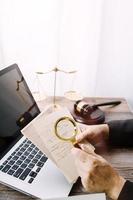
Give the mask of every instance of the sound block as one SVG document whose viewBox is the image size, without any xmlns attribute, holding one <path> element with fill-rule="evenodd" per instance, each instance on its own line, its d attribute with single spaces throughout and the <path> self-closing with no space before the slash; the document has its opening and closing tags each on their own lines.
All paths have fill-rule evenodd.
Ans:
<svg viewBox="0 0 133 200">
<path fill-rule="evenodd" d="M 87 115 L 87 117 L 83 118 L 80 114 L 76 113 L 73 109 L 72 114 L 74 118 L 77 122 L 89 125 L 101 124 L 103 123 L 105 119 L 105 115 L 104 112 L 97 107 L 98 108 L 93 109 L 92 112 Z"/>
</svg>

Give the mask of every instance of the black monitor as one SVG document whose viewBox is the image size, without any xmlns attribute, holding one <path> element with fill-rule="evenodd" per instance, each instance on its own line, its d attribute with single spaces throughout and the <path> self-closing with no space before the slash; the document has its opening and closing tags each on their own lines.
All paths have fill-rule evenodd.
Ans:
<svg viewBox="0 0 133 200">
<path fill-rule="evenodd" d="M 19 131 L 23 128 L 33 119 L 40 113 L 40 111 L 31 93 L 21 72 L 17 64 L 14 64 L 0 71 L 0 158 L 2 158 L 5 154 L 22 136 L 21 131 Z"/>
</svg>

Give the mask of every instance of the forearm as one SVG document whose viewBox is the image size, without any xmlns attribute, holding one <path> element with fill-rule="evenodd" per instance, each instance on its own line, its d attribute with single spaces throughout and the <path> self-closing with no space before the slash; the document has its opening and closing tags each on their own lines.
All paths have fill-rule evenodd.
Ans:
<svg viewBox="0 0 133 200">
<path fill-rule="evenodd" d="M 108 122 L 107 124 L 109 128 L 108 136 L 109 140 L 109 142 L 113 145 L 127 147 L 133 147 L 133 119 L 128 119 L 130 120 L 119 120 Z"/>
</svg>

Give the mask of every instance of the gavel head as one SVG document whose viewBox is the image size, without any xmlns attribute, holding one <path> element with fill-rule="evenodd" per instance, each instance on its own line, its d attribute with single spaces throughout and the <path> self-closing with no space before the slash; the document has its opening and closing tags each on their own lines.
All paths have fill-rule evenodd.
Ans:
<svg viewBox="0 0 133 200">
<path fill-rule="evenodd" d="M 82 101 L 76 101 L 76 103 L 74 105 L 74 109 L 75 113 L 83 117 L 84 118 L 88 118 L 92 112 L 93 112 L 98 108 L 96 106 L 92 106 L 87 103 L 88 102 Z"/>
<path fill-rule="evenodd" d="M 77 122 L 89 125 L 100 124 L 104 122 L 105 118 L 105 113 L 99 108 L 95 105 L 89 105 L 88 102 L 82 101 L 76 101 L 74 105 L 74 110 L 73 108 L 72 114 L 74 118 Z"/>
</svg>

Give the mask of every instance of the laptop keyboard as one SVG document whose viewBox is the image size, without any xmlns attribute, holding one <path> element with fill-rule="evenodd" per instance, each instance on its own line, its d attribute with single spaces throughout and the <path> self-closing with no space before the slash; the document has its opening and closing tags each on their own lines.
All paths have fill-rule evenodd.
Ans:
<svg viewBox="0 0 133 200">
<path fill-rule="evenodd" d="M 32 183 L 43 166 L 47 159 L 47 157 L 31 142 L 27 139 L 25 139 L 20 145 L 0 166 L 0 170 L 3 172 L 20 179 L 23 180 L 24 180 L 27 178 L 28 183 Z"/>
</svg>

